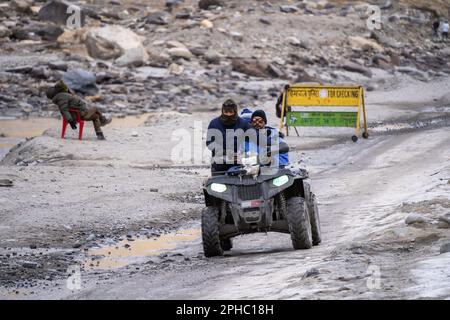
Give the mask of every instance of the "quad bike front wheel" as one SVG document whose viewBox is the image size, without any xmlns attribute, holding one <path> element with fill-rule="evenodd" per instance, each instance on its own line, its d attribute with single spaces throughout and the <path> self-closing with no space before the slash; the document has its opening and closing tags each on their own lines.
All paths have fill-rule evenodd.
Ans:
<svg viewBox="0 0 450 320">
<path fill-rule="evenodd" d="M 287 200 L 287 219 L 291 236 L 291 238 L 294 249 L 309 249 L 313 246 L 312 239 L 312 235 L 310 219 L 306 204 L 304 199 L 300 197 L 293 197 Z"/>
<path fill-rule="evenodd" d="M 232 239 L 230 238 L 228 239 L 222 240 L 220 241 L 221 247 L 223 251 L 227 251 L 231 250 L 233 246 L 232 243 Z"/>
<path fill-rule="evenodd" d="M 221 246 L 221 242 L 219 236 L 219 210 L 214 207 L 205 207 L 202 212 L 202 237 L 204 253 L 205 257 L 210 257 L 219 256 L 223 255 L 223 250 Z"/>
</svg>

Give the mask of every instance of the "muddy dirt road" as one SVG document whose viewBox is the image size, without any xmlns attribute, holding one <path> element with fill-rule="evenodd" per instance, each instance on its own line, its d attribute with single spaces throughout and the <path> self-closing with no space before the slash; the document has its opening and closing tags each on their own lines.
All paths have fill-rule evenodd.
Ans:
<svg viewBox="0 0 450 320">
<path fill-rule="evenodd" d="M 97 277 L 91 274 L 83 278 L 86 287 L 79 292 L 71 293 L 64 289 L 48 296 L 53 298 L 100 299 L 132 298 L 136 299 L 283 299 L 378 298 L 449 298 L 450 286 L 436 279 L 437 274 L 442 278 L 449 277 L 448 255 L 439 255 L 439 244 L 449 236 L 448 229 L 439 229 L 436 223 L 440 214 L 448 213 L 450 207 L 448 178 L 450 174 L 450 153 L 446 146 L 450 145 L 450 132 L 447 128 L 412 134 L 375 138 L 357 151 L 361 146 L 347 146 L 349 152 L 357 152 L 353 157 L 335 158 L 336 164 L 331 166 L 320 162 L 324 151 L 318 151 L 311 154 L 317 167 L 313 177 L 320 202 L 324 242 L 311 250 L 292 251 L 289 235 L 272 233 L 249 235 L 235 238 L 233 250 L 224 257 L 209 259 L 202 258 L 201 240 L 198 223 L 193 222 L 186 232 L 191 236 L 186 239 L 179 240 L 175 248 L 161 251 L 163 255 L 154 263 L 152 259 L 138 265 L 138 272 L 116 273 L 97 284 Z M 409 212 L 422 212 L 428 221 L 425 226 L 417 227 L 407 226 L 404 221 Z M 419 271 L 429 259 L 434 260 L 434 273 L 424 266 L 428 276 Z M 425 289 L 433 284 L 436 286 L 431 291 Z M 377 281 L 377 271 L 380 277 L 378 288 Z"/>
<path fill-rule="evenodd" d="M 438 224 L 439 216 L 446 214 L 450 208 L 449 192 L 450 166 L 450 129 L 444 128 L 407 134 L 376 137 L 359 145 L 349 144 L 332 146 L 336 158 L 324 157 L 330 149 L 307 151 L 315 189 L 319 198 L 324 240 L 321 245 L 310 250 L 292 251 L 289 235 L 272 233 L 242 236 L 234 240 L 234 249 L 223 258 L 203 259 L 199 226 L 197 219 L 181 224 L 181 230 L 163 236 L 139 239 L 134 236 L 109 245 L 101 244 L 102 249 L 89 249 L 88 254 L 75 254 L 80 266 L 85 268 L 81 274 L 82 290 L 69 290 L 65 279 L 58 280 L 58 286 L 43 290 L 39 281 L 36 286 L 26 289 L 23 297 L 38 298 L 114 299 L 119 298 L 146 299 L 276 299 L 381 298 L 411 298 L 420 297 L 449 298 L 450 286 L 436 279 L 436 274 L 449 278 L 448 254 L 439 255 L 439 245 L 449 237 L 448 229 L 441 229 Z M 419 212 L 428 221 L 417 226 L 407 226 L 404 221 L 408 214 Z M 430 267 L 424 267 L 429 276 L 419 270 L 431 259 L 436 270 L 430 273 Z M 433 278 L 435 283 L 433 290 L 425 290 Z M 379 287 L 375 278 L 380 271 Z M 9 290 L 9 297 L 15 297 Z"/>
<path fill-rule="evenodd" d="M 293 251 L 289 235 L 273 233 L 241 236 L 234 239 L 234 248 L 223 257 L 208 259 L 203 257 L 199 220 L 203 201 L 201 193 L 202 182 L 208 175 L 208 166 L 203 164 L 173 164 L 170 153 L 179 141 L 167 133 L 167 128 L 192 130 L 198 120 L 204 128 L 213 113 L 184 114 L 172 113 L 151 116 L 142 126 L 131 128 L 111 128 L 105 132 L 109 140 L 99 145 L 90 131 L 83 142 L 70 139 L 60 141 L 56 127 L 12 150 L 1 163 L 0 176 L 14 181 L 13 187 L 0 189 L 1 235 L 0 239 L 1 297 L 7 299 L 300 299 L 450 298 L 449 253 L 440 253 L 441 246 L 450 241 L 450 133 L 448 111 L 430 104 L 415 107 L 408 117 L 401 113 L 402 105 L 391 106 L 383 115 L 383 104 L 370 106 L 369 120 L 372 124 L 370 139 L 352 143 L 347 129 L 333 131 L 303 132 L 303 138 L 289 137 L 288 142 L 292 147 L 291 162 L 307 166 L 312 177 L 314 190 L 318 197 L 324 243 L 310 250 Z M 385 115 L 397 113 L 402 117 L 396 118 Z"/>
</svg>

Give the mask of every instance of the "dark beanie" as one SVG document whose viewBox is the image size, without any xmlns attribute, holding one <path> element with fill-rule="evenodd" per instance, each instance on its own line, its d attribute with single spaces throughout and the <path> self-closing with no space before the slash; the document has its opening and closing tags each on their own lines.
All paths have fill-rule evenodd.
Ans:
<svg viewBox="0 0 450 320">
<path fill-rule="evenodd" d="M 49 87 L 48 89 L 47 87 L 46 94 L 47 98 L 51 100 L 51 99 L 55 98 L 54 97 L 57 93 L 57 89 L 53 87 Z"/>
<path fill-rule="evenodd" d="M 236 110 L 237 113 L 237 104 L 231 99 L 226 100 L 223 104 L 222 107 L 223 108 L 232 109 Z"/>
<path fill-rule="evenodd" d="M 66 83 L 62 80 L 58 81 L 55 85 L 56 86 L 54 86 L 58 93 L 63 92 L 68 92 L 69 90 L 69 89 Z"/>
<path fill-rule="evenodd" d="M 251 121 L 253 121 L 253 118 L 257 116 L 262 118 L 267 125 L 267 120 L 266 113 L 262 110 L 257 110 L 255 111 L 254 111 L 251 117 Z"/>
</svg>

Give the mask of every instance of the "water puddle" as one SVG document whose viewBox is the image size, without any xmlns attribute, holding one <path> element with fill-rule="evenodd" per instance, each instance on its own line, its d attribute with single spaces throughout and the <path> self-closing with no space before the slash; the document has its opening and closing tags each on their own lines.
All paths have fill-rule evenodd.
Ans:
<svg viewBox="0 0 450 320">
<path fill-rule="evenodd" d="M 390 124 L 383 124 L 376 127 L 370 129 L 370 131 L 378 132 L 393 131 L 409 129 L 411 129 L 414 127 L 410 124 L 406 123 L 394 123 Z"/>
<path fill-rule="evenodd" d="M 50 118 L 29 118 L 27 119 L 0 119 L 0 134 L 4 134 L 6 137 L 21 138 L 28 138 L 42 135 L 44 131 L 50 128 L 57 128 L 60 130 L 62 121 L 60 119 Z M 144 114 L 137 116 L 131 116 L 120 118 L 113 118 L 112 122 L 107 126 L 113 128 L 132 128 L 137 127 L 145 123 L 145 122 L 151 114 Z"/>
<path fill-rule="evenodd" d="M 0 120 L 0 133 L 8 137 L 17 138 L 26 138 L 33 137 L 41 135 L 45 130 L 58 124 L 60 124 L 60 120 L 56 119 L 48 118 L 31 118 L 29 119 L 12 119 Z"/>
<path fill-rule="evenodd" d="M 14 146 L 14 144 L 12 143 L 1 143 L 0 141 L 0 148 L 10 148 Z"/>
<path fill-rule="evenodd" d="M 87 254 L 88 256 L 84 266 L 87 269 L 99 269 L 104 270 L 124 267 L 130 264 L 145 261 L 145 258 L 161 254 L 165 251 L 174 249 L 182 245 L 182 243 L 190 242 L 196 240 L 200 237 L 201 233 L 200 229 L 187 229 L 147 239 L 135 239 L 133 242 L 127 239 L 120 242 L 115 245 L 96 249 L 90 249 Z"/>
<path fill-rule="evenodd" d="M 442 106 L 438 106 L 440 107 L 428 107 L 423 110 L 425 112 L 442 113 L 449 113 L 450 111 L 450 107 Z"/>
<path fill-rule="evenodd" d="M 8 152 L 16 145 L 20 142 L 24 140 L 23 138 L 4 138 L 0 137 L 0 162 Z"/>
<path fill-rule="evenodd" d="M 13 146 L 26 138 L 30 138 L 40 136 L 49 128 L 56 128 L 57 130 L 61 130 L 61 126 L 62 120 L 54 118 L 36 118 L 20 119 L 0 117 L 0 162 Z M 128 116 L 120 118 L 114 118 L 107 128 L 134 128 L 143 125 L 147 120 L 152 115 L 148 113 L 136 116 Z"/>
</svg>

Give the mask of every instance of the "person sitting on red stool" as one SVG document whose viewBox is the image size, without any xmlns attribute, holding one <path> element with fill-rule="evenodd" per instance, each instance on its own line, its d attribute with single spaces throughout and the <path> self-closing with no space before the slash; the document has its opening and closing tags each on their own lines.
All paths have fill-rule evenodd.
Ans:
<svg viewBox="0 0 450 320">
<path fill-rule="evenodd" d="M 69 111 L 69 109 L 74 109 L 79 110 L 81 119 L 87 121 L 93 121 L 95 131 L 98 139 L 101 140 L 105 140 L 101 127 L 111 122 L 111 118 L 106 118 L 96 107 L 88 108 L 86 102 L 74 94 L 63 81 L 59 81 L 55 86 L 51 87 L 46 90 L 46 95 L 53 103 L 57 105 L 62 115 L 74 130 L 78 129 L 76 120 Z"/>
</svg>

